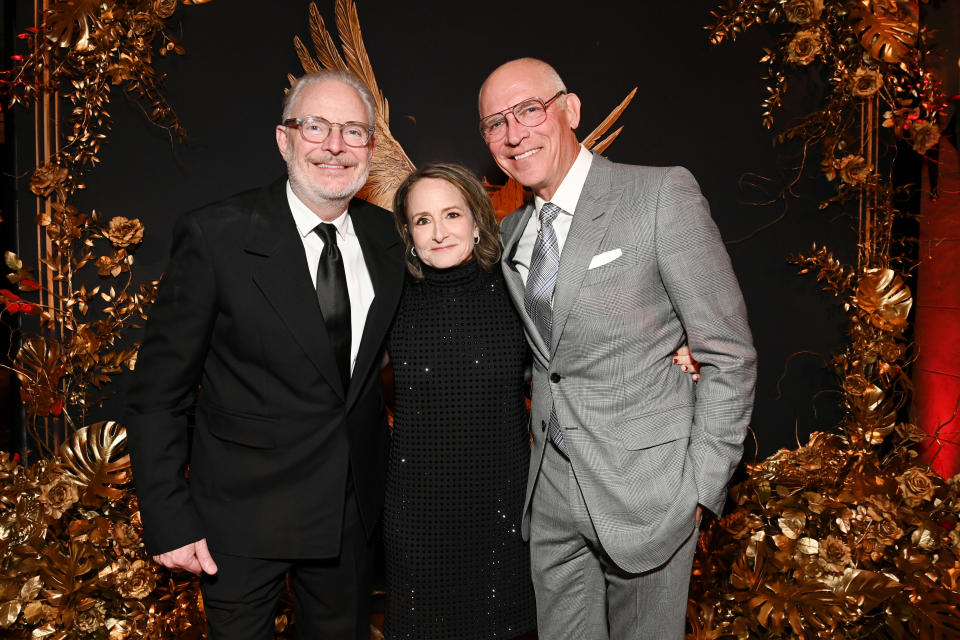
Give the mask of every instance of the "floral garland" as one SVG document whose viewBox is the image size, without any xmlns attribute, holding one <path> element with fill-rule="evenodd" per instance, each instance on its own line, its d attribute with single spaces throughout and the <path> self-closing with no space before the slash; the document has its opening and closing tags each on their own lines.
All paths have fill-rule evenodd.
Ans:
<svg viewBox="0 0 960 640">
<path fill-rule="evenodd" d="M 4 637 L 42 639 L 202 638 L 204 626 L 195 577 L 169 574 L 149 559 L 144 548 L 136 498 L 130 488 L 130 469 L 123 429 L 113 422 L 87 424 L 87 408 L 99 401 L 98 389 L 135 362 L 137 346 L 119 347 L 124 331 L 137 327 L 155 296 L 156 282 L 134 286 L 131 275 L 135 251 L 144 237 L 142 222 L 117 215 L 105 221 L 98 213 L 80 211 L 75 203 L 85 174 L 94 168 L 113 123 L 107 108 L 116 88 L 142 109 L 146 117 L 177 139 L 184 133 L 163 92 L 163 78 L 153 66 L 154 56 L 184 53 L 165 25 L 179 4 L 199 4 L 207 0 L 58 0 L 43 11 L 39 25 L 19 35 L 31 47 L 29 53 L 14 56 L 17 65 L 0 75 L 0 87 L 11 103 L 42 111 L 45 104 L 57 105 L 50 117 L 37 120 L 55 134 L 55 146 L 39 159 L 29 186 L 38 199 L 37 223 L 42 241 L 40 267 L 36 272 L 10 251 L 5 256 L 11 288 L 0 290 L 0 312 L 37 317 L 36 331 L 14 329 L 22 346 L 10 357 L 33 438 L 44 457 L 25 468 L 16 455 L 0 454 L 0 628 Z M 52 418 L 64 427 L 60 432 L 42 431 Z M 62 123 L 57 118 L 59 105 L 64 104 Z"/>
<path fill-rule="evenodd" d="M 858 266 L 842 265 L 825 246 L 788 259 L 841 299 L 849 318 L 848 344 L 831 362 L 840 380 L 844 416 L 837 433 L 815 433 L 797 450 L 781 450 L 763 462 L 748 466 L 748 478 L 730 492 L 735 506 L 703 533 L 695 562 L 688 618 L 696 640 L 746 638 L 960 638 L 960 475 L 947 482 L 919 460 L 915 446 L 929 438 L 919 426 L 899 421 L 898 414 L 909 398 L 910 382 L 904 370 L 907 348 L 904 336 L 913 299 L 898 270 L 905 267 L 891 256 L 893 220 L 903 214 L 893 205 L 892 164 L 887 150 L 900 138 L 922 154 L 939 140 L 936 117 L 943 105 L 936 83 L 923 65 L 930 53 L 927 35 L 918 26 L 918 3 L 904 0 L 733 0 L 715 12 L 710 41 L 717 44 L 754 24 L 784 24 L 777 50 L 766 50 L 768 94 L 763 103 L 762 122 L 769 128 L 785 93 L 791 71 L 815 64 L 828 79 L 829 90 L 822 106 L 775 136 L 776 143 L 799 142 L 804 151 L 819 146 L 825 178 L 836 183 L 836 192 L 820 207 L 857 205 Z"/>
</svg>

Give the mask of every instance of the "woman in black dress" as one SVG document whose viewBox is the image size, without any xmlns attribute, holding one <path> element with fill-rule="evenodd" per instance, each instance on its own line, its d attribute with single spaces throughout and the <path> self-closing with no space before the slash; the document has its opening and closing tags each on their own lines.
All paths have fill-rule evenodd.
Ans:
<svg viewBox="0 0 960 640">
<path fill-rule="evenodd" d="M 500 250 L 497 222 L 489 195 L 470 171 L 457 165 L 435 164 L 411 174 L 396 193 L 394 209 L 397 228 L 407 245 L 408 281 L 387 346 L 394 369 L 395 410 L 384 519 L 387 590 L 385 632 L 388 639 L 427 638 L 435 640 L 514 638 L 535 627 L 535 610 L 527 546 L 520 538 L 520 522 L 529 457 L 528 421 L 523 387 L 527 350 L 520 321 L 506 291 L 499 266 Z"/>
</svg>

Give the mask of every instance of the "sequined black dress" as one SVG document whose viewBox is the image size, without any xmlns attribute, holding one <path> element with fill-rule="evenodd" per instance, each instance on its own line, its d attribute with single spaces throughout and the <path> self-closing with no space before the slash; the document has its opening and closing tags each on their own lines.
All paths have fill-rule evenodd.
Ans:
<svg viewBox="0 0 960 640">
<path fill-rule="evenodd" d="M 387 347 L 394 367 L 395 401 L 394 432 L 389 465 L 384 521 L 387 589 L 386 638 L 451 640 L 513 638 L 535 627 L 535 610 L 527 546 L 520 538 L 520 523 L 529 457 L 526 408 L 522 388 L 526 351 L 522 328 L 499 271 L 487 274 L 473 261 L 444 271 L 424 267 L 425 281 L 407 285 Z"/>
</svg>

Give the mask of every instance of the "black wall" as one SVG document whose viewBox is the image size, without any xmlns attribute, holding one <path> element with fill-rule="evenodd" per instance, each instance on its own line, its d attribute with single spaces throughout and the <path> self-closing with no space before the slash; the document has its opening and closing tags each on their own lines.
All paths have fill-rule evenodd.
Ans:
<svg viewBox="0 0 960 640">
<path fill-rule="evenodd" d="M 461 9 L 448 2 L 378 2 L 359 0 L 358 7 L 365 43 L 381 88 L 390 102 L 392 131 L 416 165 L 432 160 L 460 160 L 495 183 L 503 180 L 476 132 L 476 93 L 487 72 L 508 59 L 528 54 L 549 60 L 583 101 L 581 132 L 586 135 L 636 85 L 641 89 L 621 120 L 626 129 L 605 155 L 619 162 L 685 165 L 697 176 L 725 239 L 745 294 L 760 359 L 760 378 L 754 423 L 761 457 L 837 422 L 835 386 L 823 363 L 842 344 L 846 321 L 835 300 L 785 262 L 786 254 L 810 249 L 812 241 L 829 245 L 845 257 L 856 255 L 850 220 L 837 212 L 818 212 L 816 203 L 830 191 L 816 170 L 818 158 L 795 190 L 804 197 L 760 207 L 748 203 L 775 198 L 797 159 L 795 148 L 773 150 L 770 133 L 760 126 L 760 102 L 764 93 L 762 47 L 772 45 L 775 33 L 764 27 L 751 29 L 733 44 L 710 46 L 705 33 L 715 1 L 653 2 L 543 2 L 470 4 Z M 83 206 L 109 216 L 139 217 L 147 226 L 147 239 L 136 255 L 138 278 L 158 278 L 166 260 L 172 223 L 178 213 L 274 178 L 284 170 L 273 135 L 288 74 L 302 73 L 292 42 L 294 34 L 309 42 L 307 1 L 215 0 L 205 5 L 179 9 L 174 19 L 188 55 L 159 61 L 167 77 L 168 94 L 191 138 L 184 146 L 170 142 L 165 132 L 145 122 L 138 109 L 118 94 L 110 108 L 116 124 L 99 168 L 88 177 Z M 816 72 L 795 78 L 793 100 L 781 121 L 814 105 L 822 87 Z M 119 395 L 105 405 L 103 419 L 120 417 L 123 383 Z M 333 0 L 318 4 L 329 25 L 334 25 Z M 753 173 L 772 180 L 750 180 L 761 189 L 741 185 L 741 177 Z M 25 221 L 23 234 L 34 243 L 32 221 Z M 27 198 L 25 178 L 19 194 Z M 33 135 L 23 126 L 19 135 Z"/>
</svg>

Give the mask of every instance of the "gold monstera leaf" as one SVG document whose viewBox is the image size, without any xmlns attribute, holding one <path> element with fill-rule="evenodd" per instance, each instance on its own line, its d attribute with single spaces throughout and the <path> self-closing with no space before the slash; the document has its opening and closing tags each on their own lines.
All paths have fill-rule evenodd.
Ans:
<svg viewBox="0 0 960 640">
<path fill-rule="evenodd" d="M 118 500 L 126 496 L 126 485 L 131 481 L 131 472 L 129 454 L 125 453 L 126 432 L 119 424 L 113 421 L 96 423 L 77 430 L 71 441 L 63 444 L 61 448 L 64 469 L 71 475 L 81 490 L 81 503 L 92 506 L 98 505 L 104 500 Z"/>
<path fill-rule="evenodd" d="M 889 63 L 909 62 L 911 52 L 915 50 L 918 31 L 918 16 L 911 13 L 901 18 L 883 14 L 876 14 L 869 8 L 854 2 L 850 13 L 855 20 L 854 29 L 862 45 L 874 59 Z"/>
<path fill-rule="evenodd" d="M 907 318 L 912 307 L 912 295 L 909 288 L 898 274 L 889 268 L 874 268 L 865 270 L 859 279 L 856 295 L 853 300 L 856 305 L 869 316 L 870 323 L 880 330 L 901 332 L 907 327 Z"/>
</svg>

